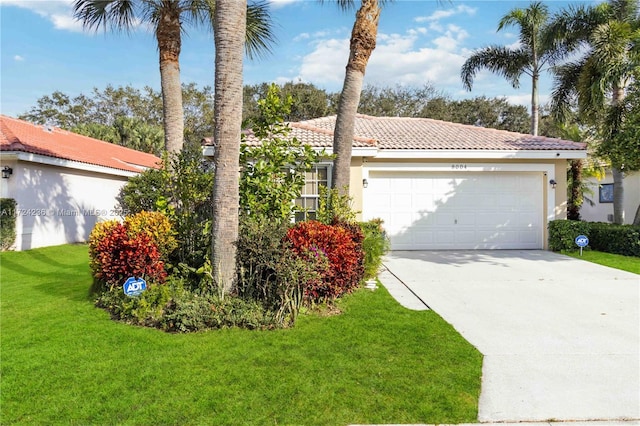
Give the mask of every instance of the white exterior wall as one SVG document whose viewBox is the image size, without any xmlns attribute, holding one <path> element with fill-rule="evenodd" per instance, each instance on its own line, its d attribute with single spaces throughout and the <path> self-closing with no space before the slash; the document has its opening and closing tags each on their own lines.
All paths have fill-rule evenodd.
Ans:
<svg viewBox="0 0 640 426">
<path fill-rule="evenodd" d="M 609 215 L 613 215 L 613 203 L 601 203 L 599 200 L 599 185 L 604 184 L 613 184 L 613 178 L 610 172 L 607 172 L 604 178 L 600 181 L 593 179 L 588 179 L 589 186 L 594 193 L 586 196 L 595 203 L 592 207 L 585 199 L 580 211 L 581 219 L 590 222 L 609 222 Z M 623 203 L 624 217 L 624 224 L 632 224 L 636 211 L 640 203 L 640 172 L 629 173 L 623 180 L 624 194 Z"/>
<path fill-rule="evenodd" d="M 87 241 L 89 234 L 98 220 L 118 218 L 115 199 L 120 189 L 128 181 L 126 176 L 95 171 L 17 160 L 13 161 L 3 161 L 3 165 L 7 165 L 13 168 L 13 175 L 8 179 L 2 179 L 2 196 L 15 199 L 17 203 L 16 220 L 16 235 L 15 250 L 24 250 L 40 247 Z"/>
</svg>

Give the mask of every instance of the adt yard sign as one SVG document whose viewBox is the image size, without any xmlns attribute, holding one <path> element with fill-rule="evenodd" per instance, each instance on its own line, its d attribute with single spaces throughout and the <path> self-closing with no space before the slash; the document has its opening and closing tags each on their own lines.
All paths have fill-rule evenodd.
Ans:
<svg viewBox="0 0 640 426">
<path fill-rule="evenodd" d="M 575 238 L 575 242 L 580 248 L 580 254 L 582 257 L 582 249 L 588 245 L 589 241 L 588 237 L 584 235 L 580 235 Z"/>
<path fill-rule="evenodd" d="M 146 282 L 143 278 L 129 277 L 125 282 L 123 286 L 123 290 L 126 295 L 131 297 L 140 295 L 144 291 L 146 290 Z"/>
</svg>

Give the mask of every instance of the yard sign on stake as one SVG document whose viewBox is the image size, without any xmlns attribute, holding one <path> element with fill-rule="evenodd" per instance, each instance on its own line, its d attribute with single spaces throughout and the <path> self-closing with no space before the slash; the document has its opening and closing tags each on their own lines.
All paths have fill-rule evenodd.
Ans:
<svg viewBox="0 0 640 426">
<path fill-rule="evenodd" d="M 588 237 L 584 235 L 580 235 L 575 238 L 575 242 L 580 248 L 580 256 L 582 256 L 583 248 L 584 247 L 585 247 L 588 245 L 589 241 Z"/>
<path fill-rule="evenodd" d="M 146 290 L 146 282 L 144 279 L 135 277 L 129 277 L 125 282 L 123 286 L 123 290 L 126 295 L 130 297 L 139 296 L 142 292 Z"/>
</svg>

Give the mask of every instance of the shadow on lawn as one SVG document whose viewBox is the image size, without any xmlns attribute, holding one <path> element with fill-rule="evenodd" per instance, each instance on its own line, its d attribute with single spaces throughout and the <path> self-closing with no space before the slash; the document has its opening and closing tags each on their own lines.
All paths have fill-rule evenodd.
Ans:
<svg viewBox="0 0 640 426">
<path fill-rule="evenodd" d="M 92 301 L 90 290 L 91 278 L 89 267 L 85 259 L 72 258 L 72 263 L 64 263 L 38 250 L 22 252 L 26 255 L 19 263 L 5 255 L 2 259 L 2 269 L 14 272 L 8 280 L 16 282 L 22 280 L 33 283 L 33 288 L 45 294 L 56 297 L 63 297 L 72 301 Z M 86 265 L 85 269 L 81 265 Z"/>
</svg>

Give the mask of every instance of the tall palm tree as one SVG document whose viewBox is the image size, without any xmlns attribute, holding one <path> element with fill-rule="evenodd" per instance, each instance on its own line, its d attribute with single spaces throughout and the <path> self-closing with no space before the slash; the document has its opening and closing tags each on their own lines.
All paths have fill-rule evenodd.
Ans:
<svg viewBox="0 0 640 426">
<path fill-rule="evenodd" d="M 555 88 L 552 95 L 552 110 L 559 119 L 563 120 L 573 103 L 577 103 L 579 115 L 589 122 L 599 127 L 603 137 L 601 151 L 607 152 L 607 147 L 614 143 L 622 125 L 625 109 L 622 107 L 626 89 L 633 80 L 634 74 L 640 65 L 640 21 L 638 0 L 610 0 L 599 5 L 571 7 L 560 12 L 554 19 L 550 27 L 561 45 L 569 53 L 578 54 L 579 58 L 555 68 Z M 623 201 L 624 197 L 624 164 L 614 156 L 610 156 L 614 181 L 614 223 L 624 223 Z"/>
<path fill-rule="evenodd" d="M 380 8 L 378 0 L 362 0 L 361 5 L 357 13 L 350 40 L 350 54 L 347 64 L 343 87 L 339 101 L 333 143 L 333 151 L 336 155 L 332 173 L 332 187 L 337 189 L 339 193 L 346 195 L 349 187 L 352 146 L 354 134 L 355 120 L 360 99 L 366 67 L 369 59 L 376 45 L 377 32 L 380 13 Z M 354 4 L 353 0 L 338 0 L 337 4 L 344 10 L 352 8 Z"/>
<path fill-rule="evenodd" d="M 506 27 L 514 25 L 519 27 L 520 33 L 520 45 L 514 48 L 493 45 L 476 51 L 462 65 L 461 76 L 465 88 L 470 91 L 472 87 L 474 78 L 479 70 L 485 68 L 506 78 L 514 88 L 519 88 L 521 75 L 525 74 L 531 77 L 532 84 L 531 95 L 531 134 L 537 135 L 539 122 L 539 106 L 538 83 L 540 75 L 555 59 L 556 51 L 553 45 L 547 42 L 546 30 L 549 20 L 548 7 L 541 2 L 532 2 L 527 8 L 514 8 L 501 18 L 497 30 L 500 31 Z"/>
<path fill-rule="evenodd" d="M 163 108 L 163 122 L 165 138 L 165 149 L 170 152 L 179 152 L 183 146 L 184 126 L 179 60 L 182 34 L 186 23 L 196 25 L 211 25 L 215 0 L 75 0 L 73 4 L 74 17 L 83 23 L 85 28 L 97 30 L 101 28 L 128 32 L 140 24 L 149 24 L 154 30 L 158 46 Z M 252 21 L 246 25 L 247 55 L 251 57 L 268 51 L 274 39 L 267 2 L 258 2 L 246 7 L 245 16 Z"/>
<path fill-rule="evenodd" d="M 217 0 L 214 17 L 215 63 L 215 96 L 214 100 L 215 116 L 214 140 L 216 141 L 215 176 L 213 196 L 212 263 L 214 279 L 218 288 L 224 293 L 228 293 L 234 285 L 236 248 L 235 243 L 238 237 L 239 209 L 239 175 L 240 171 L 239 160 L 242 120 L 243 90 L 243 45 L 247 13 L 246 0 Z"/>
</svg>

